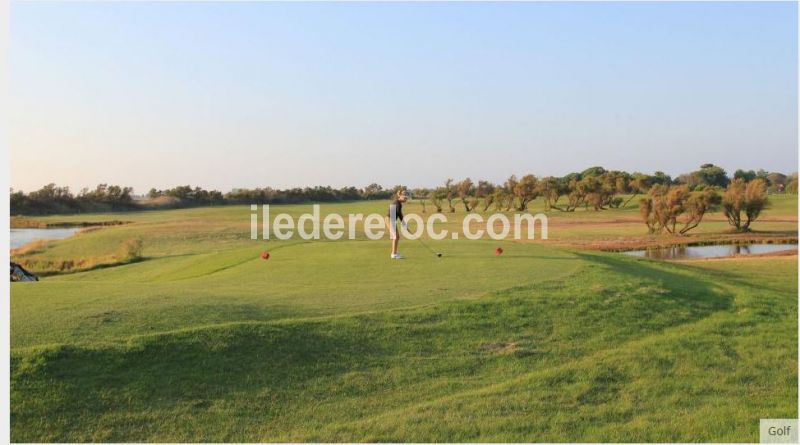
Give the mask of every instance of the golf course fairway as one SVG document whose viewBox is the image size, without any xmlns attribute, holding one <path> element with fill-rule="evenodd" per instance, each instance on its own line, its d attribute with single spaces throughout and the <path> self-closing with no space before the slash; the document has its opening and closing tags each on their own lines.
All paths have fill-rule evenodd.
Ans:
<svg viewBox="0 0 800 445">
<path fill-rule="evenodd" d="M 250 240 L 248 205 L 177 210 L 42 217 L 42 222 L 126 221 L 46 244 L 29 256 L 47 261 L 104 259 L 128 238 L 142 239 L 143 259 L 47 276 L 37 283 L 11 283 L 12 380 L 11 384 L 12 442 L 376 441 L 731 442 L 757 442 L 759 418 L 797 418 L 797 255 L 676 262 L 643 260 L 579 246 L 626 236 L 647 237 L 635 208 L 551 214 L 550 241 L 425 240 L 444 257 L 438 258 L 418 242 L 403 240 L 400 249 L 406 260 L 390 261 L 388 240 Z M 797 197 L 777 197 L 753 230 L 796 232 Z M 385 212 L 386 201 L 323 205 L 323 211 Z M 724 216 L 710 214 L 697 236 L 725 231 Z M 275 206 L 291 215 L 310 211 L 310 205 Z M 448 215 L 454 228 L 465 214 Z M 408 213 L 421 211 L 410 203 Z"/>
</svg>

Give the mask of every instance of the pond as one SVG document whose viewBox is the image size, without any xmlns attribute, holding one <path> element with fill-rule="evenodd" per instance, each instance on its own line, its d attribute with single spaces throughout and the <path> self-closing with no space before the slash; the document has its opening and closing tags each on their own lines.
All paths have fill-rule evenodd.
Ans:
<svg viewBox="0 0 800 445">
<path fill-rule="evenodd" d="M 693 246 L 673 246 L 624 252 L 625 254 L 638 257 L 664 260 L 675 259 L 708 258 L 752 254 L 761 254 L 789 250 L 797 250 L 798 243 L 786 244 L 771 244 L 761 243 L 759 244 L 736 244 Z"/>
<path fill-rule="evenodd" d="M 10 229 L 10 248 L 14 249 L 34 241 L 41 240 L 52 240 L 63 239 L 73 235 L 78 231 L 82 229 L 81 227 L 60 227 L 58 228 L 14 228 Z"/>
</svg>

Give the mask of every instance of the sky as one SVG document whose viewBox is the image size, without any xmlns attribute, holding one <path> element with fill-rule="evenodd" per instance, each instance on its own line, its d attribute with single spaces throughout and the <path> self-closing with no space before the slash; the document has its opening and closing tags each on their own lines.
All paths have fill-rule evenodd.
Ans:
<svg viewBox="0 0 800 445">
<path fill-rule="evenodd" d="M 434 186 L 451 177 L 502 181 L 511 174 L 562 175 L 594 165 L 630 171 L 684 173 L 710 161 L 732 172 L 737 168 L 795 172 L 798 160 L 797 3 L 357 3 L 13 2 L 11 6 L 9 64 L 11 187 L 29 192 L 51 182 L 77 190 L 104 182 L 134 187 L 137 193 L 185 184 L 226 191 L 236 187 L 363 186 L 375 182 L 383 185 Z"/>
</svg>

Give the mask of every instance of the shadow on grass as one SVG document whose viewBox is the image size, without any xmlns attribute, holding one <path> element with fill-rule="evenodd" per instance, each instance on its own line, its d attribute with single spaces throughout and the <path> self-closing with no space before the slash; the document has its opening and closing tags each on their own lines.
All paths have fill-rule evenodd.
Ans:
<svg viewBox="0 0 800 445">
<path fill-rule="evenodd" d="M 750 289 L 754 291 L 762 291 L 766 290 L 771 292 L 780 293 L 794 292 L 794 290 L 790 290 L 765 284 L 764 280 L 758 283 L 754 283 L 750 278 L 734 270 L 725 270 L 702 267 L 703 260 L 693 261 L 680 265 L 690 267 L 694 270 L 702 270 L 704 274 L 714 277 L 720 282 L 730 285 L 738 286 L 744 289 Z M 788 257 L 791 255 L 782 256 L 784 255 L 765 254 L 761 255 L 757 254 L 750 254 L 732 258 L 733 259 L 746 261 L 761 258 L 783 258 Z M 796 262 L 796 255 L 792 254 L 795 258 Z"/>
<path fill-rule="evenodd" d="M 45 262 L 45 264 L 56 264 L 60 263 L 61 270 L 39 270 L 34 273 L 40 277 L 48 277 L 69 275 L 124 266 L 138 263 L 156 258 L 141 257 L 130 259 L 131 260 L 109 262 L 105 263 L 99 263 L 84 267 L 80 266 L 80 259 L 76 264 L 74 260 L 62 260 L 59 262 Z M 38 264 L 42 264 L 42 261 L 32 263 L 34 268 Z M 77 264 L 77 267 L 72 265 Z M 31 264 L 29 260 L 27 263 Z"/>
<path fill-rule="evenodd" d="M 296 428 L 300 423 L 291 419 L 291 410 L 317 403 L 319 399 L 358 397 L 396 391 L 419 382 L 449 376 L 457 383 L 468 377 L 496 378 L 562 364 L 674 326 L 694 322 L 731 306 L 731 297 L 696 270 L 673 264 L 664 264 L 605 254 L 575 253 L 590 266 L 587 274 L 537 285 L 513 287 L 478 300 L 448 302 L 425 308 L 325 320 L 280 323 L 242 322 L 132 338 L 127 344 L 90 347 L 60 346 L 13 352 L 12 357 L 12 440 L 17 441 L 138 441 L 170 437 L 170 421 L 154 424 L 153 417 L 165 412 L 182 422 L 224 417 L 233 412 L 243 416 L 242 425 L 266 424 L 277 419 Z M 623 371 L 602 368 L 578 396 L 581 404 L 606 403 L 628 379 Z M 364 389 L 345 389 L 348 374 L 365 371 Z M 182 426 L 204 437 L 201 425 Z M 390 375 L 395 382 L 377 383 L 383 375 Z"/>
<path fill-rule="evenodd" d="M 337 375 L 359 366 L 359 357 L 380 354 L 379 348 L 364 336 L 356 336 L 316 329 L 314 323 L 289 324 L 278 326 L 261 323 L 235 323 L 207 328 L 201 328 L 133 338 L 123 346 L 83 347 L 62 345 L 15 352 L 12 356 L 13 394 L 13 417 L 18 421 L 12 431 L 15 442 L 42 439 L 37 430 L 30 430 L 31 423 L 46 418 L 53 420 L 65 412 L 76 418 L 59 428 L 61 437 L 48 439 L 79 440 L 92 429 L 87 423 L 111 412 L 145 412 L 182 406 L 189 410 L 206 411 L 216 400 L 229 399 L 239 393 L 250 398 L 263 394 L 265 405 L 257 407 L 261 414 L 278 407 L 281 398 L 300 393 L 312 379 Z M 140 434 L 107 438 L 111 440 L 141 440 L 147 438 L 148 425 L 140 425 Z"/>
<path fill-rule="evenodd" d="M 576 253 L 576 255 L 590 263 L 608 268 L 614 272 L 635 278 L 655 281 L 662 287 L 670 292 L 669 297 L 701 312 L 725 310 L 731 308 L 733 297 L 716 283 L 698 276 L 698 270 L 681 264 L 642 260 L 633 258 L 627 258 L 617 254 Z"/>
</svg>

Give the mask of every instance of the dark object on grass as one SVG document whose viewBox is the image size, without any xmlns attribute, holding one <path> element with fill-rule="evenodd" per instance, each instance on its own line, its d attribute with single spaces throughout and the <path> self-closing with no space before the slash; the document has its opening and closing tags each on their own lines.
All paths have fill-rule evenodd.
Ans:
<svg viewBox="0 0 800 445">
<path fill-rule="evenodd" d="M 503 251 L 504 250 L 500 247 L 497 247 L 495 250 L 495 255 L 498 256 L 502 255 Z"/>
<path fill-rule="evenodd" d="M 21 265 L 17 263 L 10 262 L 10 281 L 13 282 L 39 281 L 38 277 L 28 271 Z"/>
<path fill-rule="evenodd" d="M 423 242 L 421 238 L 416 238 L 424 247 L 432 253 L 434 253 L 437 257 L 441 258 L 443 254 L 441 252 L 437 252 L 432 249 L 424 242 Z"/>
</svg>

